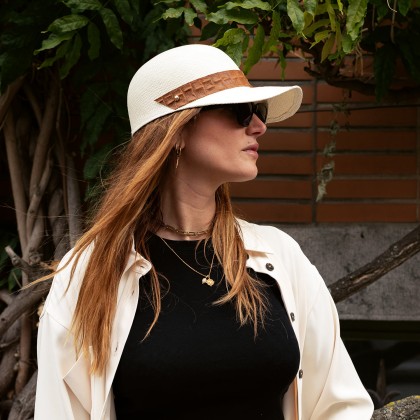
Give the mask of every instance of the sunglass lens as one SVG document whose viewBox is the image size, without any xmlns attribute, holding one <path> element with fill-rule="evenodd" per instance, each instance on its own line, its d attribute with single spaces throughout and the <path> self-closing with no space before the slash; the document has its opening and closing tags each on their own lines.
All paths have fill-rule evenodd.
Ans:
<svg viewBox="0 0 420 420">
<path fill-rule="evenodd" d="M 266 103 L 241 103 L 239 104 L 235 104 L 233 107 L 238 122 L 241 126 L 245 127 L 249 126 L 252 119 L 253 113 L 264 123 L 266 122 L 268 110 Z"/>
<path fill-rule="evenodd" d="M 268 108 L 266 103 L 256 103 L 255 106 L 254 112 L 260 120 L 264 123 L 266 123 L 268 111 Z"/>
<path fill-rule="evenodd" d="M 249 125 L 252 118 L 253 112 L 253 108 L 251 103 L 238 103 L 240 104 L 235 104 L 234 109 L 236 116 L 238 122 L 241 126 L 246 127 Z"/>
</svg>

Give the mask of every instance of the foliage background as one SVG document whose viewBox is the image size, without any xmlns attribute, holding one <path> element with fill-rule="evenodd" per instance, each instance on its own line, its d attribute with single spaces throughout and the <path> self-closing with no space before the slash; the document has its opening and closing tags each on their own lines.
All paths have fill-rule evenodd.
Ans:
<svg viewBox="0 0 420 420">
<path fill-rule="evenodd" d="M 0 366 L 0 418 L 32 418 L 36 372 L 35 338 L 36 334 L 36 308 L 46 290 L 28 293 L 9 293 L 30 282 L 48 269 L 43 262 L 61 257 L 82 231 L 88 209 L 95 206 L 95 182 L 106 174 L 105 163 L 130 136 L 126 108 L 126 90 L 130 79 L 138 67 L 152 55 L 174 46 L 186 43 L 191 25 L 202 29 L 202 38 L 225 50 L 239 65 L 245 52 L 244 70 L 248 71 L 265 55 L 275 54 L 284 70 L 286 54 L 292 50 L 301 50 L 308 59 L 308 72 L 334 85 L 347 86 L 369 93 L 374 90 L 379 100 L 416 94 L 420 77 L 420 29 L 418 0 L 399 0 L 389 4 L 381 0 L 252 0 L 224 2 L 219 0 L 163 1 L 119 0 L 3 0 L 0 5 L 0 164 L 9 170 L 17 227 L 2 225 L 0 233 L 0 347 L 2 351 Z M 374 54 L 376 80 L 359 77 L 347 78 L 340 73 L 344 60 L 349 57 L 356 63 L 366 54 Z M 393 84 L 397 63 L 402 63 L 412 80 L 408 87 Z M 2 248 L 9 246 L 7 253 Z"/>
</svg>

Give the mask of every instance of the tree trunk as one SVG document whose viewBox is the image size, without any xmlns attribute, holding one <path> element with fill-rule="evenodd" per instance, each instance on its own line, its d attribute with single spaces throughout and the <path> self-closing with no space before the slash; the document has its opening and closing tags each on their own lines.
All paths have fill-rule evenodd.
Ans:
<svg viewBox="0 0 420 420">
<path fill-rule="evenodd" d="M 372 417 L 372 420 L 420 420 L 420 396 L 411 396 L 401 400 L 390 403 L 384 407 L 375 411 Z"/>
</svg>

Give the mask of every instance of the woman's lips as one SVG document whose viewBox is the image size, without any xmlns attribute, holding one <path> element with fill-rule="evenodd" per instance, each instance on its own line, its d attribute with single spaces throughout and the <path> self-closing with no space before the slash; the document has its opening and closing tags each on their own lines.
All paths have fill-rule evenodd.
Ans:
<svg viewBox="0 0 420 420">
<path fill-rule="evenodd" d="M 248 154 L 253 156 L 257 158 L 258 156 L 258 150 L 259 146 L 258 143 L 257 143 L 250 145 L 242 150 Z"/>
</svg>

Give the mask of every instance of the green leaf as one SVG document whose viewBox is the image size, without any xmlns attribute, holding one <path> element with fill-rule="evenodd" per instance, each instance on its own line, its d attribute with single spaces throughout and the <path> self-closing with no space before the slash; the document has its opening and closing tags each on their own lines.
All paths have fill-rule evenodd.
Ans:
<svg viewBox="0 0 420 420">
<path fill-rule="evenodd" d="M 342 41 L 342 37 L 340 25 L 338 24 L 336 27 L 335 39 L 336 45 L 336 49 L 337 51 L 341 51 Z"/>
<path fill-rule="evenodd" d="M 249 10 L 241 10 L 239 11 L 235 9 L 229 10 L 222 9 L 217 12 L 211 13 L 207 15 L 207 19 L 211 22 L 221 25 L 231 22 L 231 21 L 239 23 L 248 25 L 249 24 L 253 25 L 257 23 L 259 19 L 257 15 Z"/>
<path fill-rule="evenodd" d="M 244 37 L 242 44 L 242 57 L 248 49 L 250 37 L 248 35 Z"/>
<path fill-rule="evenodd" d="M 32 57 L 33 57 L 31 49 L 26 49 L 21 48 L 8 51 L 0 55 L 0 92 L 4 92 L 8 85 L 21 75 L 30 69 L 32 65 Z"/>
<path fill-rule="evenodd" d="M 315 22 L 311 25 L 304 29 L 303 34 L 306 36 L 310 36 L 318 29 L 322 27 L 329 27 L 330 21 L 329 19 L 322 19 Z"/>
<path fill-rule="evenodd" d="M 317 3 L 317 0 L 304 0 L 305 9 L 310 15 L 315 16 Z"/>
<path fill-rule="evenodd" d="M 88 10 L 99 10 L 104 7 L 103 6 L 100 2 L 99 0 L 62 0 L 63 3 L 68 7 L 74 11 L 78 12 L 82 12 Z"/>
<path fill-rule="evenodd" d="M 412 3 L 412 1 L 410 0 L 398 0 L 398 2 L 397 3 L 399 12 L 404 16 L 406 16 L 411 7 Z"/>
<path fill-rule="evenodd" d="M 108 85 L 101 83 L 93 83 L 88 86 L 86 91 L 82 95 L 80 101 L 80 108 L 81 124 L 82 128 L 84 128 L 88 120 L 93 116 L 97 109 L 99 104 L 105 100 L 101 99 L 104 97 L 108 90 Z"/>
<path fill-rule="evenodd" d="M 281 79 L 284 80 L 285 78 L 285 72 L 287 64 L 287 62 L 285 56 L 285 55 L 282 49 L 279 49 L 278 53 L 279 57 L 279 60 L 281 68 Z"/>
<path fill-rule="evenodd" d="M 57 50 L 55 55 L 44 60 L 38 68 L 39 69 L 40 69 L 51 66 L 52 65 L 58 60 L 64 57 L 67 53 L 71 44 L 71 40 L 63 42 Z"/>
<path fill-rule="evenodd" d="M 255 8 L 267 11 L 273 10 L 270 4 L 264 1 L 258 0 L 244 0 L 246 1 L 233 2 L 229 2 L 225 3 L 224 7 L 228 10 L 230 10 L 237 7 L 244 9 L 253 9 Z"/>
<path fill-rule="evenodd" d="M 351 53 L 353 51 L 355 43 L 347 33 L 344 33 L 342 36 L 342 48 L 344 53 L 347 54 Z"/>
<path fill-rule="evenodd" d="M 326 12 L 327 14 L 327 5 L 324 3 L 318 3 L 316 7 L 316 11 L 315 14 L 316 16 L 325 14 Z"/>
<path fill-rule="evenodd" d="M 201 35 L 200 40 L 206 40 L 210 38 L 212 38 L 217 35 L 218 31 L 219 31 L 220 27 L 219 25 L 213 22 L 208 22 L 203 28 L 201 32 Z"/>
<path fill-rule="evenodd" d="M 369 0 L 369 4 L 370 3 L 375 7 L 376 17 L 376 21 L 379 22 L 390 12 L 390 10 L 386 1 L 380 0 Z"/>
<path fill-rule="evenodd" d="M 181 7 L 177 8 L 170 8 L 165 11 L 162 15 L 162 18 L 166 20 L 167 19 L 175 19 L 180 17 L 184 12 L 185 8 L 184 7 Z"/>
<path fill-rule="evenodd" d="M 18 239 L 17 236 L 10 233 L 4 232 L 2 232 L 0 239 L 0 273 L 6 266 L 6 265 L 10 263 L 10 260 L 8 255 L 4 250 L 5 246 L 10 246 L 14 251 L 18 243 Z"/>
<path fill-rule="evenodd" d="M 265 54 L 271 50 L 273 50 L 277 46 L 281 28 L 280 14 L 278 12 L 274 11 L 273 10 L 272 16 L 271 29 L 269 37 L 263 48 L 263 54 Z"/>
<path fill-rule="evenodd" d="M 68 32 L 74 31 L 82 28 L 89 23 L 89 19 L 84 16 L 76 14 L 71 14 L 73 15 L 68 15 L 57 19 L 52 23 L 48 27 L 47 31 L 52 32 L 58 34 L 62 34 Z"/>
<path fill-rule="evenodd" d="M 244 68 L 243 70 L 246 75 L 250 70 L 260 59 L 262 55 L 264 42 L 265 38 L 265 34 L 264 29 L 262 25 L 258 25 L 256 33 L 252 47 L 249 49 L 247 58 L 244 64 Z"/>
<path fill-rule="evenodd" d="M 292 24 L 294 28 L 298 34 L 301 34 L 304 28 L 304 14 L 302 10 L 300 9 L 299 4 L 297 0 L 287 0 L 287 13 L 292 22 Z"/>
<path fill-rule="evenodd" d="M 174 3 L 183 4 L 184 4 L 184 1 L 182 0 L 152 0 L 152 4 L 155 5 L 162 4 L 160 3 L 169 4 L 173 5 Z"/>
<path fill-rule="evenodd" d="M 6 286 L 8 291 L 11 292 L 17 287 L 21 288 L 21 269 L 17 268 L 12 268 L 7 278 L 0 279 L 0 289 L 3 289 L 5 285 Z"/>
<path fill-rule="evenodd" d="M 375 88 L 375 92 L 377 100 L 381 101 L 387 93 L 395 72 L 396 61 L 397 53 L 395 47 L 391 44 L 386 44 L 381 48 L 379 48 L 376 52 L 374 56 L 374 60 Z"/>
<path fill-rule="evenodd" d="M 207 11 L 207 4 L 202 0 L 190 0 L 191 5 L 193 6 L 195 10 L 202 13 L 206 13 Z"/>
<path fill-rule="evenodd" d="M 50 34 L 49 38 L 43 41 L 42 44 L 41 48 L 38 49 L 34 51 L 35 55 L 42 51 L 54 48 L 63 42 L 69 40 L 74 36 L 75 32 L 66 32 L 68 33 L 60 34 L 58 35 L 54 33 Z"/>
<path fill-rule="evenodd" d="M 399 46 L 402 56 L 403 61 L 406 67 L 411 75 L 416 81 L 420 82 L 420 68 L 418 64 L 419 59 L 416 55 L 416 48 L 418 48 L 415 42 L 414 43 L 404 42 L 399 42 Z"/>
<path fill-rule="evenodd" d="M 236 44 L 232 44 L 227 47 L 226 52 L 233 60 L 238 66 L 240 66 L 242 61 L 243 53 L 242 45 L 243 44 L 240 43 Z"/>
<path fill-rule="evenodd" d="M 131 27 L 133 23 L 134 17 L 134 15 L 129 2 L 128 0 L 114 0 L 115 5 L 118 12 L 123 20 Z"/>
<path fill-rule="evenodd" d="M 111 155 L 112 147 L 111 145 L 107 144 L 92 155 L 88 158 L 85 164 L 83 172 L 84 172 L 84 178 L 89 181 L 94 180 L 97 178 L 103 168 L 106 164 Z"/>
<path fill-rule="evenodd" d="M 100 14 L 104 23 L 107 33 L 112 43 L 120 50 L 122 50 L 123 44 L 123 38 L 121 29 L 119 25 L 118 20 L 116 16 L 113 11 L 107 8 L 100 9 Z"/>
<path fill-rule="evenodd" d="M 85 130 L 84 131 L 84 136 L 82 148 L 82 154 L 87 145 L 94 145 L 98 141 L 99 137 L 105 126 L 106 121 L 111 114 L 111 109 L 109 104 L 102 101 L 98 103 L 98 105 L 94 113 L 88 121 L 87 121 Z"/>
<path fill-rule="evenodd" d="M 224 34 L 222 38 L 218 39 L 213 45 L 215 47 L 225 46 L 227 47 L 230 45 L 242 43 L 244 38 L 246 34 L 242 28 L 234 28 L 227 30 Z"/>
<path fill-rule="evenodd" d="M 194 12 L 194 10 L 190 8 L 186 8 L 184 12 L 184 14 L 185 22 L 190 26 L 192 26 L 194 24 L 194 20 L 197 16 L 196 12 Z"/>
<path fill-rule="evenodd" d="M 318 43 L 329 37 L 330 33 L 330 30 L 327 30 L 323 31 L 316 33 L 314 38 L 315 40 L 315 42 L 310 46 L 312 47 Z"/>
<path fill-rule="evenodd" d="M 343 11 L 343 4 L 341 0 L 337 0 L 338 9 L 340 12 L 341 14 Z"/>
<path fill-rule="evenodd" d="M 99 30 L 96 25 L 92 22 L 90 22 L 87 29 L 88 40 L 89 44 L 88 55 L 91 61 L 99 57 L 101 43 Z"/>
<path fill-rule="evenodd" d="M 335 42 L 335 38 L 334 33 L 331 33 L 329 37 L 325 43 L 322 49 L 321 58 L 321 62 L 322 62 L 329 56 L 331 52 Z"/>
<path fill-rule="evenodd" d="M 360 34 L 360 31 L 364 22 L 364 18 L 366 14 L 368 0 L 349 0 L 349 6 L 347 12 L 346 31 L 353 41 L 358 38 Z"/>
<path fill-rule="evenodd" d="M 140 2 L 143 0 L 130 0 L 130 2 L 131 6 L 134 11 L 135 14 L 138 15 L 140 14 Z"/>
<path fill-rule="evenodd" d="M 331 29 L 333 31 L 337 30 L 336 29 L 336 19 L 335 12 L 331 4 L 331 2 L 330 0 L 326 0 L 327 11 L 329 16 Z"/>
<path fill-rule="evenodd" d="M 70 42 L 72 43 L 67 52 L 65 56 L 65 61 L 63 65 L 59 69 L 60 78 L 63 79 L 67 76 L 72 67 L 77 63 L 80 57 L 81 52 L 82 42 L 80 35 L 76 34 L 74 38 Z"/>
</svg>

